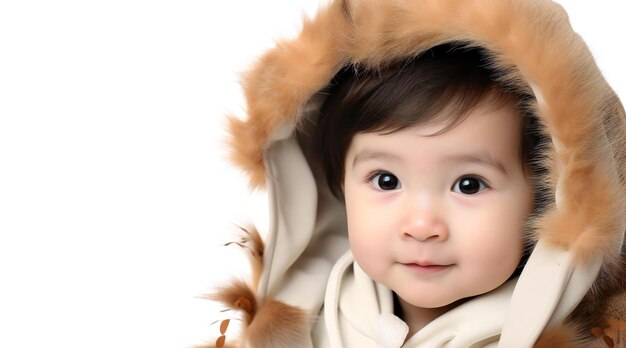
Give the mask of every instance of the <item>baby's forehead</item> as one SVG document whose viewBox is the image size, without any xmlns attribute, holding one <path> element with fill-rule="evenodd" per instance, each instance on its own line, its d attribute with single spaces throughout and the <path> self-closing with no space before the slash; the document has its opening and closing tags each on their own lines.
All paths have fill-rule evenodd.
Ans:
<svg viewBox="0 0 626 348">
<path fill-rule="evenodd" d="M 443 136 L 450 139 L 461 137 L 466 137 L 475 138 L 477 142 L 482 138 L 490 136 L 494 136 L 501 138 L 501 133 L 511 130 L 521 130 L 525 124 L 523 114 L 515 107 L 516 105 L 513 100 L 493 99 L 485 99 L 480 101 L 473 107 L 461 114 L 456 113 L 454 108 L 442 110 L 439 114 L 425 121 L 419 121 L 405 128 L 409 130 L 417 135 L 426 137 Z M 513 139 L 501 139 L 504 140 L 514 140 L 519 141 L 519 137 L 513 137 Z M 385 134 L 384 130 L 378 134 Z"/>
<path fill-rule="evenodd" d="M 508 151 L 516 154 L 520 141 L 522 124 L 517 114 L 509 108 L 490 108 L 486 106 L 475 108 L 459 123 L 451 127 L 444 123 L 435 123 L 419 124 L 399 130 L 393 131 L 366 132 L 357 134 L 350 145 L 354 151 L 362 151 L 362 149 L 379 147 L 391 150 L 395 149 L 401 150 L 410 144 L 435 151 L 441 149 L 461 151 L 475 149 L 488 149 L 492 152 Z"/>
<path fill-rule="evenodd" d="M 503 122 L 522 127 L 524 123 L 523 117 L 521 97 L 516 95 L 494 87 L 485 92 L 478 100 L 473 103 L 467 103 L 462 93 L 458 93 L 451 96 L 445 103 L 441 105 L 430 115 L 426 114 L 422 117 L 419 116 L 414 118 L 416 122 L 412 124 L 405 124 L 405 128 L 422 128 L 424 134 L 438 134 L 446 132 L 453 129 L 466 122 L 470 115 L 486 115 L 497 114 L 497 117 L 501 117 Z M 481 124 L 483 126 L 488 127 L 492 127 L 495 125 Z M 390 119 L 397 116 L 389 115 Z M 475 116 L 470 122 L 475 122 Z"/>
</svg>

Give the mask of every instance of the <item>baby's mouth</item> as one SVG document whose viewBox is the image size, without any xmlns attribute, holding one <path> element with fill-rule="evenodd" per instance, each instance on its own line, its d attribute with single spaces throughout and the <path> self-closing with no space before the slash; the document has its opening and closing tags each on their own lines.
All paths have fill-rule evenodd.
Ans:
<svg viewBox="0 0 626 348">
<path fill-rule="evenodd" d="M 420 263 L 404 263 L 402 264 L 414 272 L 426 274 L 438 273 L 446 270 L 453 265 L 445 265 L 431 264 L 427 262 L 422 262 Z"/>
</svg>

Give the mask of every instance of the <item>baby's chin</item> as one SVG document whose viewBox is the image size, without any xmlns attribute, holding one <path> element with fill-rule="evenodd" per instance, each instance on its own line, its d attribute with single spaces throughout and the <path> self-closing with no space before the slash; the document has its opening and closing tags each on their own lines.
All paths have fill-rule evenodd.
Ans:
<svg viewBox="0 0 626 348">
<path fill-rule="evenodd" d="M 401 300 L 405 302 L 405 304 L 420 308 L 427 309 L 444 309 L 448 310 L 453 308 L 467 301 L 476 295 L 468 296 L 402 296 L 402 294 L 396 293 Z"/>
<path fill-rule="evenodd" d="M 415 307 L 427 309 L 431 309 L 442 308 L 450 305 L 458 301 L 458 299 L 454 299 L 452 300 L 429 300 L 411 301 L 407 301 L 405 300 L 406 303 Z"/>
</svg>

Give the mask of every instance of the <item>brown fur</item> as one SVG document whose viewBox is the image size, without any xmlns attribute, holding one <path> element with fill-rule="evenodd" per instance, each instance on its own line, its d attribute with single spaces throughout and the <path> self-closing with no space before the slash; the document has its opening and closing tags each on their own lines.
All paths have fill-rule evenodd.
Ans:
<svg viewBox="0 0 626 348">
<path fill-rule="evenodd" d="M 626 293 L 622 293 L 612 296 L 609 300 L 609 309 L 606 314 L 610 317 L 621 321 L 626 322 Z"/>
<path fill-rule="evenodd" d="M 250 343 L 253 348 L 287 348 L 296 347 L 310 334 L 307 330 L 307 319 L 305 313 L 301 310 L 278 301 L 269 300 L 260 307 L 261 309 L 257 314 L 253 321 L 244 334 L 245 341 Z"/>
<path fill-rule="evenodd" d="M 278 301 L 267 299 L 259 303 L 255 294 L 261 274 L 263 263 L 264 244 L 255 226 L 239 227 L 244 234 L 239 242 L 231 242 L 248 250 L 249 260 L 251 265 L 252 283 L 248 283 L 242 280 L 234 280 L 229 283 L 217 288 L 215 292 L 206 296 L 207 299 L 219 302 L 228 308 L 242 313 L 244 325 L 242 337 L 232 338 L 225 332 L 217 339 L 214 345 L 201 345 L 196 348 L 204 348 L 239 347 L 241 341 L 255 348 L 285 347 L 294 347 L 307 333 L 305 329 L 307 320 L 303 311 Z"/>
<path fill-rule="evenodd" d="M 535 344 L 533 348 L 567 348 L 584 347 L 588 342 L 581 338 L 578 334 L 576 330 L 568 326 L 559 326 L 559 327 L 548 329 L 544 331 Z"/>
<path fill-rule="evenodd" d="M 241 339 L 253 348 L 294 347 L 306 337 L 307 319 L 305 313 L 301 310 L 278 301 L 269 299 L 259 305 L 250 287 L 244 281 L 235 281 L 221 288 L 209 299 L 221 302 L 231 309 L 238 310 L 243 313 L 245 325 Z M 222 347 L 216 342 L 215 347 Z M 237 342 L 228 344 L 236 346 Z M 201 348 L 208 348 L 212 346 L 202 346 Z"/>
<path fill-rule="evenodd" d="M 235 280 L 224 286 L 218 288 L 218 290 L 213 294 L 207 296 L 208 299 L 220 302 L 227 306 L 229 308 L 235 310 L 242 310 L 244 317 L 244 322 L 249 325 L 257 311 L 257 304 L 256 297 L 249 285 L 241 280 Z"/>
<path fill-rule="evenodd" d="M 556 196 L 556 204 L 533 223 L 537 235 L 554 247 L 573 251 L 577 261 L 583 263 L 596 256 L 604 259 L 603 270 L 592 290 L 570 319 L 572 327 L 589 327 L 607 305 L 616 306 L 614 302 L 605 301 L 607 294 L 625 297 L 626 286 L 615 278 L 624 269 L 618 246 L 623 243 L 626 203 L 626 124 L 623 107 L 598 70 L 587 47 L 572 30 L 567 15 L 559 5 L 546 0 L 527 1 L 519 0 L 448 0 L 394 1 L 336 0 L 312 19 L 304 22 L 301 34 L 292 40 L 279 42 L 276 47 L 265 54 L 244 78 L 248 118 L 241 120 L 231 116 L 229 126 L 233 161 L 248 173 L 252 187 L 263 187 L 265 180 L 263 153 L 281 130 L 293 131 L 299 125 L 302 109 L 307 101 L 328 83 L 337 71 L 348 63 L 374 68 L 396 59 L 415 55 L 439 43 L 462 40 L 489 49 L 493 54 L 493 66 L 506 72 L 506 83 L 520 89 L 528 89 L 524 81 L 528 80 L 537 85 L 543 98 L 533 107 L 555 143 L 547 152 L 550 171 L 547 182 Z M 543 346 L 572 342 L 572 329 L 560 328 L 545 332 L 540 341 Z M 264 299 L 270 313 L 283 313 L 301 324 L 304 317 L 293 308 Z M 262 263 L 253 257 L 253 289 L 262 269 Z M 251 332 L 263 335 L 263 331 L 250 328 Z"/>
<path fill-rule="evenodd" d="M 240 227 L 240 229 L 244 234 L 241 239 L 241 241 L 237 244 L 248 249 L 248 256 L 251 268 L 251 274 L 252 280 L 251 285 L 255 290 L 258 286 L 259 280 L 262 272 L 263 266 L 264 244 L 260 235 L 255 226 L 251 225 Z"/>
<path fill-rule="evenodd" d="M 311 95 L 323 87 L 328 81 L 328 77 L 335 73 L 346 61 L 341 57 L 337 57 L 335 53 L 340 49 L 334 31 L 337 25 L 342 23 L 341 16 L 336 10 L 337 4 L 322 12 L 316 19 L 305 21 L 300 34 L 295 40 L 278 42 L 275 49 L 268 52 L 260 58 L 255 67 L 245 75 L 243 84 L 247 105 L 248 120 L 242 121 L 233 117 L 229 119 L 231 158 L 235 164 L 247 171 L 250 177 L 250 184 L 253 188 L 265 186 L 265 170 L 262 156 L 268 142 L 282 124 L 294 128 L 302 107 Z"/>
</svg>

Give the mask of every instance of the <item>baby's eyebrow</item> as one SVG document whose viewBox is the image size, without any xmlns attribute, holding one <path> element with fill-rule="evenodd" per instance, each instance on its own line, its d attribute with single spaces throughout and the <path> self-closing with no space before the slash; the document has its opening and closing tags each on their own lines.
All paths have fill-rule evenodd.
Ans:
<svg viewBox="0 0 626 348">
<path fill-rule="evenodd" d="M 388 160 L 397 162 L 401 160 L 400 157 L 394 154 L 375 150 L 364 149 L 357 154 L 354 158 L 352 166 L 353 168 L 359 162 L 376 159 Z"/>
<path fill-rule="evenodd" d="M 459 154 L 447 156 L 446 160 L 454 162 L 473 163 L 485 165 L 492 167 L 506 175 L 507 171 L 504 165 L 494 157 L 487 153 L 481 152 L 482 153 L 477 153 Z"/>
<path fill-rule="evenodd" d="M 493 168 L 505 175 L 508 173 L 504 165 L 499 161 L 488 153 L 484 152 L 478 152 L 476 153 L 468 153 L 456 154 L 445 156 L 444 161 L 450 162 L 473 163 L 481 165 L 485 165 Z M 360 162 L 371 160 L 384 160 L 397 162 L 401 161 L 401 158 L 395 154 L 377 150 L 365 149 L 358 153 L 354 158 L 352 166 L 356 166 Z"/>
</svg>

